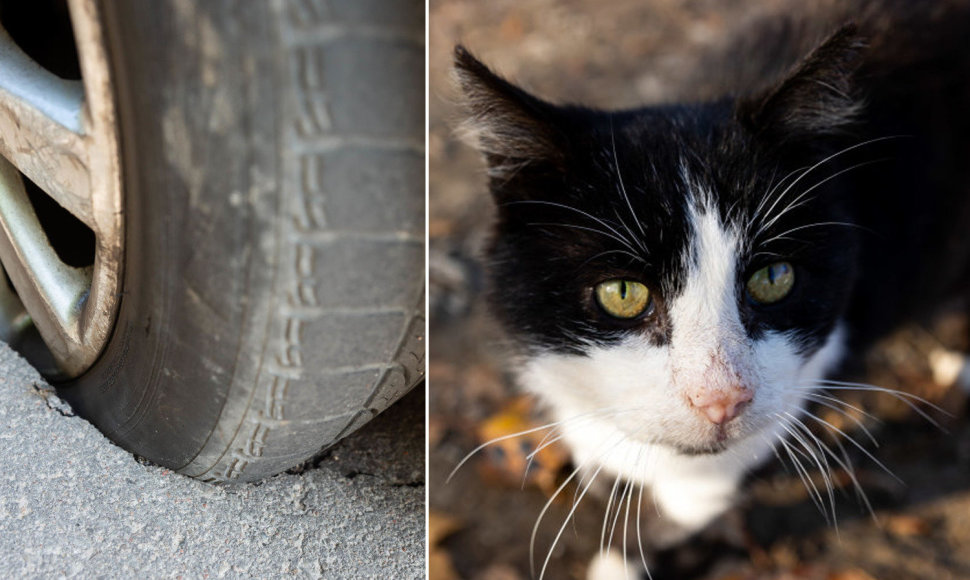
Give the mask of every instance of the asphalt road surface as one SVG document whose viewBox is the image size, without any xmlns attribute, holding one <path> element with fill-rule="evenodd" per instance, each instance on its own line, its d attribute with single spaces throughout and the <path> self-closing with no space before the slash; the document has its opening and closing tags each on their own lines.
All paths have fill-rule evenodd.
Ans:
<svg viewBox="0 0 970 580">
<path fill-rule="evenodd" d="M 142 463 L 104 438 L 93 426 L 73 414 L 35 370 L 4 344 L 0 346 L 0 577 L 242 577 L 423 578 L 425 573 L 424 394 L 416 390 L 358 432 L 342 442 L 316 465 L 300 473 L 287 473 L 256 484 L 213 486 L 188 479 L 163 468 Z"/>
</svg>

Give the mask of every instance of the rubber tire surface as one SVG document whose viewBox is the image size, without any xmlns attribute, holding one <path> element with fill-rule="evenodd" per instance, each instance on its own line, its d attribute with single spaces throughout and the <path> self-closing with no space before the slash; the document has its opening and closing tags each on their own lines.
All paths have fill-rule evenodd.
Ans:
<svg viewBox="0 0 970 580">
<path fill-rule="evenodd" d="M 120 118 L 125 179 L 126 247 L 123 289 L 118 320 L 110 342 L 99 361 L 78 380 L 59 386 L 62 396 L 120 445 L 153 461 L 207 481 L 255 480 L 300 464 L 379 413 L 417 383 L 424 373 L 424 6 L 417 0 L 301 0 L 265 2 L 166 0 L 154 2 L 104 2 L 103 11 Z"/>
</svg>

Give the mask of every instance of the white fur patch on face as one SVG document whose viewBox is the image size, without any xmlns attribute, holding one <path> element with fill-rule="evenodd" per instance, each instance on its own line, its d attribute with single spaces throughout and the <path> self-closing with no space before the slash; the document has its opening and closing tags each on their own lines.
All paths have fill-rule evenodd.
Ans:
<svg viewBox="0 0 970 580">
<path fill-rule="evenodd" d="M 736 289 L 736 270 L 739 242 L 736 231 L 722 223 L 715 208 L 699 204 L 689 214 L 692 233 L 692 242 L 684 259 L 688 265 L 683 291 L 671 301 L 669 314 L 673 331 L 670 343 L 671 386 L 690 405 L 692 401 L 719 399 L 740 401 L 741 392 L 751 397 L 760 381 L 757 368 L 753 363 L 752 345 L 741 322 Z"/>
<path fill-rule="evenodd" d="M 737 233 L 722 223 L 715 208 L 701 206 L 692 208 L 690 219 L 692 241 L 684 259 L 689 265 L 683 292 L 673 302 L 672 315 L 685 341 L 698 339 L 709 332 L 715 322 L 729 325 L 732 330 L 741 329 L 735 290 L 737 255 L 739 243 Z"/>
</svg>

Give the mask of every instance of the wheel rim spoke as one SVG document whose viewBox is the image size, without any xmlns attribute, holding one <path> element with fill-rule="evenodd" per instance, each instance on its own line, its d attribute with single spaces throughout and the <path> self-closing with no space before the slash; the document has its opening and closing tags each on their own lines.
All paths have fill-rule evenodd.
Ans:
<svg viewBox="0 0 970 580">
<path fill-rule="evenodd" d="M 94 227 L 91 203 L 90 173 L 88 167 L 88 141 L 83 134 L 84 88 L 81 81 L 62 80 L 41 67 L 20 49 L 9 35 L 0 28 L 0 153 L 63 207 L 87 225 Z"/>
<path fill-rule="evenodd" d="M 15 167 L 5 160 L 0 160 L 0 246 L 0 257 L 14 286 L 42 336 L 51 349 L 62 358 L 66 357 L 82 343 L 81 314 L 91 286 L 91 268 L 73 268 L 63 263 L 49 243 L 28 198 L 21 178 Z"/>
<path fill-rule="evenodd" d="M 82 80 L 65 80 L 45 69 L 19 47 L 11 34 L 0 25 L 0 260 L 24 308 L 50 352 L 41 357 L 50 369 L 51 355 L 61 378 L 80 376 L 97 358 L 111 333 L 117 311 L 123 261 L 123 202 L 121 192 L 120 160 L 113 90 L 96 0 L 67 0 Z M 94 242 L 81 243 L 85 260 L 81 268 L 74 258 L 69 266 L 57 253 L 64 250 L 62 222 L 50 221 L 54 206 L 41 199 L 46 195 L 94 233 Z M 9 322 L 10 316 L 0 316 L 0 335 L 16 336 L 23 326 Z M 4 309 L 16 313 L 15 304 Z M 31 181 L 28 194 L 24 177 Z M 68 245 L 76 241 L 69 235 Z"/>
</svg>

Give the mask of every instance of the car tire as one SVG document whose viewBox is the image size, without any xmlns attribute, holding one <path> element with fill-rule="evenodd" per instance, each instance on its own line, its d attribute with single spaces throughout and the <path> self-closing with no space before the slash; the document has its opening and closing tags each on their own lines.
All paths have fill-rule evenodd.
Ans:
<svg viewBox="0 0 970 580">
<path fill-rule="evenodd" d="M 118 114 L 124 198 L 124 268 L 116 322 L 102 354 L 84 374 L 57 386 L 62 397 L 112 439 L 133 453 L 185 474 L 211 482 L 258 480 L 305 462 L 385 409 L 422 379 L 424 372 L 424 10 L 421 2 L 409 0 L 247 2 L 166 0 L 157 2 L 99 2 Z"/>
</svg>

